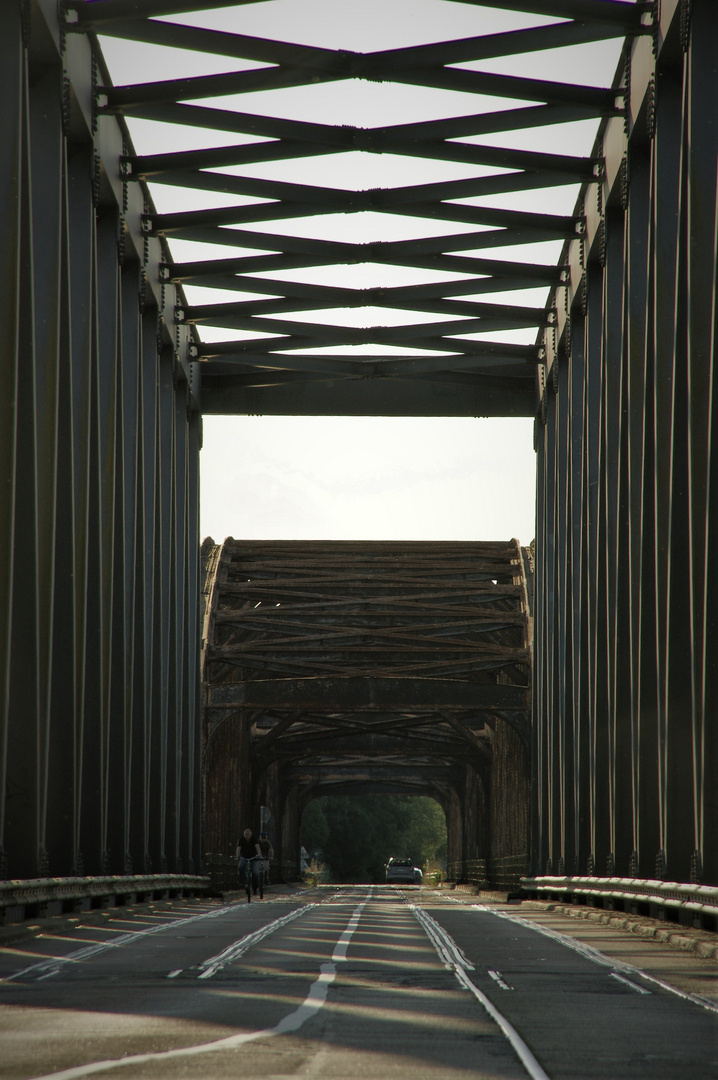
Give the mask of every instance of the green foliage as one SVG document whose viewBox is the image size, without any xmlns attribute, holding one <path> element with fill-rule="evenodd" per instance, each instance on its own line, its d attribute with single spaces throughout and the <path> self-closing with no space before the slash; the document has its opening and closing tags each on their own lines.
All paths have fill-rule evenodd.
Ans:
<svg viewBox="0 0 718 1080">
<path fill-rule="evenodd" d="M 434 866 L 446 857 L 446 828 L 444 812 L 432 798 L 400 795 L 321 796 L 307 806 L 302 819 L 301 841 L 311 855 L 320 849 L 329 876 L 333 882 L 383 882 L 384 867 L 390 857 L 411 858 L 418 867 Z"/>
</svg>

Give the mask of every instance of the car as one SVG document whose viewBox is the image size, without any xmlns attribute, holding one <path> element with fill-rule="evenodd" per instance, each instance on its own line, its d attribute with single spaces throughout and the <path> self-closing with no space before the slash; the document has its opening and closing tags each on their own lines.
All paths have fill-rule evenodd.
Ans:
<svg viewBox="0 0 718 1080">
<path fill-rule="evenodd" d="M 423 882 L 423 872 L 420 868 L 415 866 L 413 869 L 414 871 L 414 884 L 421 885 Z"/>
<path fill-rule="evenodd" d="M 415 884 L 415 870 L 413 860 L 406 858 L 390 858 L 386 866 L 385 876 L 387 883 L 406 884 Z"/>
</svg>

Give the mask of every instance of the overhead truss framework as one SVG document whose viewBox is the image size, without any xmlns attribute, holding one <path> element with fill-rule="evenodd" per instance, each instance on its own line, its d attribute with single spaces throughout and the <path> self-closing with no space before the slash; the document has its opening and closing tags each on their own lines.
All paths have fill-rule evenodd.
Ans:
<svg viewBox="0 0 718 1080">
<path fill-rule="evenodd" d="M 123 158 L 124 181 L 149 184 L 155 201 L 147 204 L 142 228 L 193 256 L 172 255 L 159 269 L 163 281 L 186 288 L 178 315 L 195 330 L 190 351 L 205 413 L 432 415 L 535 415 L 542 383 L 546 331 L 556 323 L 552 288 L 561 283 L 558 252 L 585 232 L 585 216 L 576 202 L 577 185 L 600 182 L 604 165 L 600 152 L 573 153 L 567 125 L 625 115 L 627 90 L 619 81 L 582 85 L 559 78 L 566 54 L 650 31 L 649 4 L 609 0 L 461 0 L 462 10 L 474 11 L 472 36 L 362 52 L 314 45 L 310 31 L 300 45 L 282 40 L 282 27 L 273 23 L 272 38 L 240 32 L 251 2 L 236 2 L 221 18 L 209 19 L 219 0 L 70 0 L 65 5 L 65 30 L 99 36 L 110 64 L 121 40 L 154 48 L 159 72 L 167 48 L 206 58 L 212 73 L 152 79 L 152 59 L 133 83 L 102 64 L 95 97 L 97 116 L 116 115 L 129 125 L 151 122 L 154 134 L 141 153 L 129 146 Z M 369 124 L 324 123 L 312 117 L 317 104 L 369 84 L 383 84 Z M 436 95 L 435 118 L 391 123 L 392 97 L 402 87 L 406 101 L 429 89 Z M 356 162 L 384 155 L 387 165 L 379 188 L 346 178 L 347 154 Z M 508 73 L 496 65 L 540 54 L 540 75 Z M 287 103 L 286 89 L 314 94 L 301 115 Z M 410 161 L 412 182 L 402 182 L 393 162 Z M 546 212 L 547 192 L 559 190 L 559 212 Z M 433 33 L 441 28 L 443 2 L 436 0 Z M 361 285 L 346 269 L 362 267 Z M 354 229 L 341 238 L 347 220 Z"/>
<path fill-rule="evenodd" d="M 251 716 L 253 753 L 266 760 L 278 758 L 295 761 L 308 756 L 340 760 L 358 755 L 375 759 L 446 758 L 465 753 L 490 754 L 491 730 L 498 720 L 511 723 L 526 736 L 530 667 L 525 552 L 515 543 L 252 542 L 227 540 L 216 565 L 203 664 L 209 739 L 228 713 L 241 709 Z"/>
<path fill-rule="evenodd" d="M 220 547 L 206 540 L 203 549 L 207 590 L 203 670 L 205 710 L 204 736 L 209 773 L 215 760 L 222 777 L 229 775 L 224 748 L 217 758 L 213 744 L 224 746 L 227 727 L 236 728 L 232 754 L 243 758 L 242 776 L 251 774 L 256 792 L 271 770 L 285 789 L 292 785 L 323 792 L 338 786 L 432 794 L 446 801 L 468 761 L 485 775 L 491 771 L 495 730 L 505 724 L 518 734 L 527 753 L 529 740 L 531 557 L 518 543 L 306 542 L 253 542 L 228 540 Z M 212 833 L 230 792 L 219 790 L 207 800 L 208 830 Z"/>
</svg>

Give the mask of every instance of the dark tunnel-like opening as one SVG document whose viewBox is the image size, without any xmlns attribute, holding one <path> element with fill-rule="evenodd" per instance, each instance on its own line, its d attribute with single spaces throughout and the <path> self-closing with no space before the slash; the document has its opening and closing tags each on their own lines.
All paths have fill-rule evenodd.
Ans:
<svg viewBox="0 0 718 1080">
<path fill-rule="evenodd" d="M 302 815 L 300 833 L 307 868 L 304 873 L 325 883 L 380 883 L 385 881 L 385 867 L 390 858 L 408 859 L 427 876 L 444 872 L 446 867 L 447 843 L 447 825 L 445 813 L 438 801 L 428 796 L 358 792 L 359 793 L 318 795 L 307 804 Z"/>
</svg>

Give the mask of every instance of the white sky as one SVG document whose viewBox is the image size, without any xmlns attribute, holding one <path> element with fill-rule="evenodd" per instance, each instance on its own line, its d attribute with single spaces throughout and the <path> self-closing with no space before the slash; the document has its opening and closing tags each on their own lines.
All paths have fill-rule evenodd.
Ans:
<svg viewBox="0 0 718 1080">
<path fill-rule="evenodd" d="M 205 417 L 202 468 L 201 533 L 221 542 L 226 536 L 250 539 L 360 539 L 477 540 L 517 538 L 527 545 L 534 536 L 534 482 L 533 421 L 522 419 L 312 417 Z"/>
<path fill-rule="evenodd" d="M 205 416 L 201 471 L 201 536 L 258 539 L 518 539 L 525 545 L 534 537 L 535 462 L 532 419 Z M 188 16 L 166 16 L 168 20 L 331 48 L 367 51 L 501 32 L 558 20 L 438 0 L 272 0 Z M 353 80 L 199 102 L 251 113 L 370 127 L 515 107 L 521 103 L 387 83 L 377 84 Z M 242 167 L 246 175 L 357 189 L 432 181 L 499 171 L 471 166 L 382 155 L 346 154 Z M 103 38 L 102 45 L 116 85 L 263 65 Z M 427 235 L 477 230 L 475 226 L 366 213 L 256 225 L 260 231 L 339 238 L 360 242 Z M 545 56 L 531 55 L 461 65 L 482 70 L 607 86 L 611 83 L 620 49 L 619 41 L 592 45 L 588 65 L 586 47 L 552 51 L 548 70 Z M 597 123 L 583 121 L 547 131 L 510 132 L 466 141 L 588 155 Z M 167 129 L 148 121 L 129 121 L 137 153 L 234 142 L 237 136 L 173 127 L 167 144 Z M 336 267 L 325 270 L 295 270 L 277 277 L 363 287 L 406 283 L 408 272 L 389 268 Z M 466 200 L 471 203 L 570 214 L 578 189 L 566 187 L 539 192 L 540 206 L 527 204 L 525 193 Z M 422 314 L 359 309 L 308 313 L 310 321 L 371 326 L 422 320 Z M 152 193 L 159 211 L 258 201 L 153 185 Z M 488 257 L 555 263 L 561 243 L 481 251 Z M 171 246 L 177 259 L 217 257 L 231 252 L 177 240 Z M 188 286 L 189 303 L 249 299 L 247 295 Z M 487 300 L 542 306 L 545 291 L 486 296 Z M 205 341 L 263 336 L 205 326 L 200 331 Z M 520 331 L 488 336 L 524 343 L 534 338 Z"/>
</svg>

